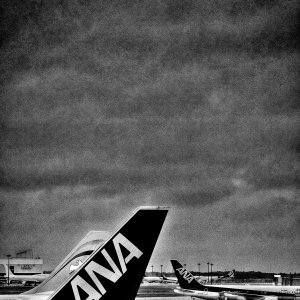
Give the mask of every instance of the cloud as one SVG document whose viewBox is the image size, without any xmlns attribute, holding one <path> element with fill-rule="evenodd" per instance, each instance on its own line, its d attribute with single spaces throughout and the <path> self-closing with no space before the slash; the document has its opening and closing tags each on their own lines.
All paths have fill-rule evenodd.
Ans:
<svg viewBox="0 0 300 300">
<path fill-rule="evenodd" d="M 196 268 L 196 262 L 212 261 L 217 269 L 230 269 L 238 265 L 241 270 L 264 270 L 271 269 L 277 272 L 284 269 L 297 270 L 297 261 L 295 249 L 299 246 L 299 219 L 298 215 L 299 207 L 298 194 L 297 190 L 278 190 L 274 189 L 261 192 L 236 193 L 222 202 L 217 202 L 210 206 L 204 206 L 197 209 L 181 208 L 176 210 L 176 217 L 172 224 L 171 232 L 176 244 L 177 257 Z M 173 255 L 172 250 L 166 249 L 169 255 Z M 277 266 L 273 267 L 275 261 Z M 284 258 L 281 253 L 285 253 Z"/>
<path fill-rule="evenodd" d="M 76 238 L 100 218 L 106 226 L 116 214 L 118 219 L 139 204 L 172 204 L 180 211 L 178 225 L 170 222 L 168 231 L 173 225 L 177 239 L 192 234 L 194 240 L 186 241 L 194 255 L 199 245 L 194 241 L 206 239 L 200 247 L 207 258 L 213 252 L 215 260 L 224 247 L 228 262 L 230 250 L 239 255 L 244 252 L 259 265 L 251 253 L 261 239 L 266 239 L 265 248 L 258 246 L 267 256 L 272 248 L 288 251 L 279 240 L 286 235 L 294 250 L 298 243 L 290 238 L 298 224 L 292 210 L 298 205 L 288 197 L 288 193 L 296 193 L 299 183 L 299 162 L 298 123 L 299 114 L 297 61 L 296 17 L 299 6 L 297 1 L 250 2 L 236 1 L 217 1 L 160 1 L 142 2 L 138 1 L 101 3 L 92 0 L 85 4 L 60 2 L 31 1 L 17 4 L 13 1 L 5 1 L 4 22 L 0 32 L 5 38 L 1 47 L 0 159 L 1 214 L 0 235 L 9 241 L 10 248 L 39 244 L 41 253 L 45 253 L 46 235 L 48 228 L 56 232 L 50 239 L 53 243 L 72 235 Z M 246 247 L 241 247 L 234 237 L 244 238 Z M 282 218 L 274 210 L 275 205 L 285 212 Z M 213 228 L 220 241 L 209 234 Z M 17 233 L 11 237 L 7 232 L 9 228 Z M 286 218 L 290 213 L 293 217 L 291 223 Z M 278 229 L 274 226 L 276 217 L 279 221 Z M 19 235 L 24 235 L 23 244 L 19 241 Z M 275 197 L 273 191 L 284 194 Z M 229 236 L 230 243 L 225 240 L 224 236 Z M 294 257 L 290 250 L 288 258 Z M 201 234 L 195 231 L 202 227 Z M 36 238 L 31 235 L 36 229 Z M 15 223 L 16 214 L 20 221 Z M 274 254 L 273 259 L 281 260 Z"/>
<path fill-rule="evenodd" d="M 63 254 L 70 250 L 89 230 L 106 230 L 110 231 L 124 220 L 124 213 L 128 208 L 122 211 L 119 197 L 94 196 L 89 186 L 83 185 L 71 188 L 63 187 L 22 192 L 5 192 L 1 191 L 1 205 L 0 216 L 1 240 L 6 242 L 0 244 L 0 253 L 10 253 L 14 255 L 17 252 L 24 249 L 32 249 L 35 255 L 43 257 L 48 268 L 52 268 L 61 259 Z M 114 223 L 109 222 L 113 217 Z"/>
<path fill-rule="evenodd" d="M 259 173 L 269 176 L 271 171 L 278 177 L 294 178 L 298 169 L 289 167 L 296 161 L 297 113 L 293 103 L 284 100 L 295 93 L 295 77 L 292 65 L 296 57 L 284 57 L 280 59 L 264 60 L 265 68 L 256 73 L 252 73 L 261 65 L 261 60 L 248 59 L 249 65 L 238 59 L 239 67 L 235 70 L 231 61 L 225 69 L 230 75 L 224 75 L 224 69 L 216 70 L 207 64 L 186 65 L 181 71 L 166 71 L 157 79 L 146 79 L 147 83 L 143 85 L 136 83 L 134 88 L 126 90 L 127 98 L 122 101 L 118 97 L 118 105 L 112 105 L 117 101 L 108 94 L 105 99 L 95 97 L 98 79 L 92 75 L 83 77 L 76 72 L 65 73 L 59 69 L 57 75 L 53 69 L 47 76 L 36 77 L 34 85 L 25 83 L 23 77 L 17 79 L 7 92 L 10 105 L 10 112 L 6 117 L 7 121 L 2 125 L 2 170 L 11 181 L 19 181 L 21 186 L 24 176 L 33 178 L 45 176 L 45 183 L 55 177 L 64 184 L 63 177 L 78 178 L 84 177 L 93 179 L 110 170 L 119 170 L 134 169 L 146 175 L 141 169 L 162 165 L 164 170 L 169 170 L 175 165 L 190 165 L 192 161 L 201 168 L 208 164 L 250 169 L 248 174 Z M 286 174 L 277 175 L 282 169 L 285 165 Z M 80 85 L 86 86 L 84 94 L 80 89 Z M 272 91 L 278 84 L 283 88 Z M 200 73 L 204 66 L 205 76 Z M 271 79 L 280 78 L 272 84 Z M 272 171 L 276 165 L 280 166 L 276 170 Z M 86 83 L 80 81 L 86 77 Z M 71 178 L 69 182 L 77 182 Z M 67 86 L 62 89 L 62 83 Z"/>
</svg>

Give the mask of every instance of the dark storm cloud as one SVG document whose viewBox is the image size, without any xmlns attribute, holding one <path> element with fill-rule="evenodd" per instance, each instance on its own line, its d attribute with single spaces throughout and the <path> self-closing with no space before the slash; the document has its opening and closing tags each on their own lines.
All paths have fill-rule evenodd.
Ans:
<svg viewBox="0 0 300 300">
<path fill-rule="evenodd" d="M 232 268 L 238 264 L 242 269 L 253 270 L 262 270 L 263 268 L 280 269 L 280 266 L 274 267 L 274 261 L 282 263 L 297 271 L 297 255 L 295 249 L 299 248 L 299 203 L 298 199 L 299 193 L 295 189 L 278 190 L 274 189 L 266 191 L 239 193 L 220 202 L 194 210 L 192 214 L 188 208 L 176 212 L 176 219 L 171 230 L 175 240 L 178 241 L 176 252 L 189 264 L 195 265 L 200 252 L 201 260 L 213 261 L 218 268 Z M 281 254 L 286 253 L 283 259 Z"/>
<path fill-rule="evenodd" d="M 60 105 L 57 99 L 66 97 L 66 87 L 63 91 L 55 89 L 56 85 L 61 85 L 60 80 L 64 73 L 58 75 L 58 81 L 47 78 L 32 86 L 26 81 L 20 83 L 16 94 L 11 94 L 11 99 L 22 99 L 31 95 L 27 102 L 20 102 L 17 110 L 12 109 L 12 119 L 10 127 L 6 126 L 2 150 L 3 156 L 7 158 L 6 166 L 13 158 L 18 160 L 18 168 L 27 170 L 27 176 L 31 173 L 41 173 L 39 166 L 46 167 L 45 174 L 49 171 L 67 173 L 84 173 L 84 169 L 90 170 L 102 168 L 101 161 L 106 164 L 119 165 L 117 169 L 158 165 L 169 165 L 193 162 L 220 164 L 246 165 L 249 160 L 254 161 L 264 159 L 264 170 L 269 159 L 272 165 L 279 160 L 282 152 L 289 151 L 290 156 L 284 156 L 284 161 L 293 162 L 293 149 L 297 133 L 297 115 L 274 114 L 265 109 L 259 102 L 258 96 L 262 94 L 267 100 L 271 97 L 263 92 L 255 94 L 247 85 L 253 86 L 255 82 L 267 76 L 268 70 L 254 77 L 248 75 L 249 69 L 253 71 L 261 61 L 251 62 L 252 66 L 240 67 L 237 75 L 244 80 L 236 79 L 240 87 L 228 89 L 234 82 L 228 84 L 226 89 L 222 86 L 216 89 L 215 85 L 220 83 L 219 71 L 212 70 L 207 66 L 203 66 L 206 74 L 213 72 L 213 77 L 208 79 L 201 77 L 201 70 L 183 70 L 183 75 L 176 72 L 168 72 L 160 84 L 151 81 L 146 86 L 146 91 L 143 85 L 134 88 L 136 95 L 131 98 L 130 103 L 123 103 L 127 109 L 121 109 L 122 117 L 106 117 L 105 112 L 108 106 L 111 115 L 113 109 L 118 115 L 117 106 L 110 105 L 115 99 L 105 98 L 102 102 L 88 94 L 82 99 Z M 205 96 L 195 94 L 195 100 L 184 95 L 185 82 L 194 84 L 196 79 L 207 91 Z M 161 105 L 156 103 L 159 93 L 167 95 L 172 91 L 169 101 L 163 101 Z M 31 93 L 41 87 L 46 92 L 45 106 L 39 101 L 45 94 L 37 95 Z M 285 88 L 276 93 L 275 101 L 284 100 Z M 132 107 L 132 101 L 138 107 L 144 107 L 145 111 L 138 115 Z M 142 94 L 149 95 L 153 90 L 158 95 L 144 100 L 137 95 Z M 294 82 L 292 72 L 285 71 L 287 78 L 283 83 L 287 86 L 289 79 Z M 53 106 L 48 106 L 46 99 L 53 99 Z M 293 59 L 285 59 L 288 66 L 293 63 Z M 271 72 L 276 74 L 283 71 L 278 68 Z M 81 84 L 75 74 L 75 85 Z M 259 115 L 253 115 L 253 109 L 260 111 Z M 58 175 L 59 179 L 63 185 L 63 175 Z M 78 86 L 76 90 L 70 89 L 68 93 L 79 91 Z M 44 88 L 44 84 L 49 85 L 49 90 Z M 278 60 L 271 64 L 280 65 Z M 257 83 L 255 89 L 261 89 Z M 184 78 L 184 83 L 177 87 Z M 91 174 L 91 179 L 98 177 Z M 169 113 L 174 116 L 170 120 Z M 169 92 L 164 91 L 169 86 Z M 85 92 L 91 94 L 92 90 Z M 69 150 L 69 155 L 64 154 Z M 181 101 L 181 96 L 185 101 Z M 245 116 L 246 111 L 249 115 Z"/>
<path fill-rule="evenodd" d="M 1 198 L 0 202 L 3 209 L 0 213 L 1 241 L 0 253 L 15 253 L 21 250 L 30 248 L 34 250 L 34 254 L 46 258 L 45 262 L 48 268 L 52 268 L 53 264 L 57 264 L 59 259 L 74 245 L 91 229 L 98 230 L 111 230 L 113 227 L 108 226 L 110 218 L 114 218 L 118 224 L 118 208 L 111 199 L 108 205 L 106 199 L 92 197 L 88 187 L 82 186 L 68 188 L 54 188 L 46 190 L 11 192 L 1 192 Z"/>
<path fill-rule="evenodd" d="M 267 238 L 276 240 L 280 239 L 289 240 L 297 239 L 299 236 L 299 218 L 297 215 L 300 209 L 300 205 L 297 199 L 287 193 L 287 196 L 277 195 L 275 191 L 272 197 L 268 198 L 263 201 L 255 202 L 245 211 L 240 211 L 235 217 L 235 222 L 241 226 L 244 226 L 248 228 L 248 234 L 254 236 L 259 239 Z M 261 222 L 268 225 L 261 231 L 260 225 Z M 275 226 L 275 224 L 281 224 L 281 226 Z"/>
<path fill-rule="evenodd" d="M 84 4 L 74 1 L 33 1 L 5 1 L 0 33 L 2 37 L 1 56 L 0 142 L 1 234 L 8 243 L 17 247 L 47 243 L 44 234 L 49 227 L 56 233 L 48 238 L 55 243 L 62 238 L 67 241 L 73 233 L 76 237 L 101 220 L 104 227 L 115 215 L 120 220 L 123 213 L 140 204 L 172 204 L 182 212 L 174 229 L 179 241 L 183 235 L 179 228 L 195 237 L 189 244 L 191 251 L 197 252 L 196 239 L 204 238 L 203 255 L 209 256 L 214 248 L 239 253 L 247 250 L 240 247 L 233 237 L 243 237 L 251 252 L 253 242 L 266 238 L 266 246 L 282 251 L 286 250 L 283 244 L 278 245 L 273 241 L 289 231 L 286 238 L 294 250 L 297 246 L 292 237 L 299 223 L 292 210 L 298 206 L 288 197 L 299 185 L 299 104 L 297 19 L 299 8 L 298 1 L 167 1 L 89 1 Z M 220 242 L 207 234 L 214 229 Z M 263 227 L 270 236 L 257 234 Z M 24 236 L 24 243 L 20 245 L 18 232 Z M 229 235 L 231 244 L 227 244 L 223 237 Z M 284 212 L 282 219 L 274 207 Z M 3 254 L 9 248 L 1 243 Z M 20 220 L 15 222 L 14 211 Z M 267 250 L 258 245 L 256 250 Z M 273 259 L 279 258 L 276 250 Z M 236 228 L 242 228 L 240 236 Z M 30 233 L 36 230 L 36 238 Z"/>
<path fill-rule="evenodd" d="M 221 182 L 215 181 L 217 182 L 210 182 L 206 184 L 204 182 L 194 186 L 192 190 L 190 190 L 187 188 L 182 189 L 182 190 L 174 188 L 172 196 L 172 203 L 179 205 L 188 206 L 200 206 L 209 204 L 210 205 L 227 197 L 232 194 L 235 190 L 231 183 L 225 182 Z"/>
</svg>

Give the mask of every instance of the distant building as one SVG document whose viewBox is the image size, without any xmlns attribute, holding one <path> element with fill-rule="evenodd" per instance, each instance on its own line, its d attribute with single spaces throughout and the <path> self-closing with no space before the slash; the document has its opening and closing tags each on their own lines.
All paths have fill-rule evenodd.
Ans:
<svg viewBox="0 0 300 300">
<path fill-rule="evenodd" d="M 282 278 L 282 285 L 284 285 L 299 286 L 300 284 L 300 278 L 298 273 L 298 275 L 294 274 L 289 274 L 291 275 L 287 275 Z"/>
<path fill-rule="evenodd" d="M 274 277 L 274 285 L 277 285 L 281 286 L 282 284 L 282 279 L 281 275 L 277 274 L 275 274 Z"/>
<path fill-rule="evenodd" d="M 43 259 L 37 258 L 28 258 L 19 257 L 15 258 L 10 258 L 9 261 L 9 268 L 12 273 L 16 275 L 27 275 L 42 274 L 43 272 Z M 4 258 L 0 259 L 0 275 L 5 276 L 7 276 L 8 270 L 8 260 L 7 258 Z"/>
</svg>

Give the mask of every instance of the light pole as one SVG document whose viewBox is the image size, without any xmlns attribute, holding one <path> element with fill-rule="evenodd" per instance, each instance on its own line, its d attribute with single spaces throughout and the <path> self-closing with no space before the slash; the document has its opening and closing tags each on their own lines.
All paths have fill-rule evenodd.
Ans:
<svg viewBox="0 0 300 300">
<path fill-rule="evenodd" d="M 211 285 L 212 283 L 212 268 L 213 264 L 211 262 Z"/>
<path fill-rule="evenodd" d="M 197 266 L 198 264 L 198 274 L 200 277 L 200 265 L 202 264 L 198 263 Z"/>
<path fill-rule="evenodd" d="M 9 276 L 10 270 L 9 259 L 11 256 L 9 253 L 7 256 L 6 254 L 8 261 L 8 286 L 10 283 Z"/>
<path fill-rule="evenodd" d="M 208 271 L 208 275 L 207 273 L 208 279 L 208 281 L 207 281 L 209 284 L 209 267 L 210 263 L 208 262 L 207 261 Z"/>
<path fill-rule="evenodd" d="M 152 273 L 152 277 L 153 275 L 153 267 L 155 266 L 151 265 Z"/>
<path fill-rule="evenodd" d="M 161 269 L 161 276 L 162 274 L 162 269 L 163 265 L 160 265 Z"/>
</svg>

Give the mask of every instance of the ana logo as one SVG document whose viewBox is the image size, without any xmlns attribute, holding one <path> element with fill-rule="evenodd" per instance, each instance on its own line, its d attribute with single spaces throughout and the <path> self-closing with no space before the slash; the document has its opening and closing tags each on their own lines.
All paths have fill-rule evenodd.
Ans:
<svg viewBox="0 0 300 300">
<path fill-rule="evenodd" d="M 79 260 L 73 265 L 74 264 L 70 265 L 70 269 L 69 274 L 73 273 L 76 269 L 77 269 L 83 264 L 81 260 Z"/>
<path fill-rule="evenodd" d="M 193 279 L 193 275 L 184 268 L 182 267 L 177 269 L 176 270 L 180 273 L 178 274 L 182 275 L 185 280 L 188 281 L 189 284 Z"/>
<path fill-rule="evenodd" d="M 119 263 L 121 267 L 121 271 L 117 266 L 109 254 L 104 248 L 101 253 L 109 264 L 112 271 L 104 267 L 93 261 L 90 262 L 85 268 L 85 270 L 89 275 L 92 280 L 99 290 L 99 291 L 95 289 L 80 276 L 78 275 L 71 281 L 71 285 L 73 290 L 74 295 L 76 300 L 81 300 L 80 295 L 78 290 L 78 286 L 86 292 L 89 296 L 84 300 L 99 300 L 106 292 L 106 290 L 99 280 L 95 273 L 100 275 L 115 283 L 127 270 L 127 266 L 126 266 L 133 257 L 139 258 L 143 253 L 132 243 L 124 236 L 120 232 L 113 240 L 113 244 L 118 257 Z M 121 245 L 126 248 L 130 252 L 124 259 L 120 246 Z"/>
</svg>

